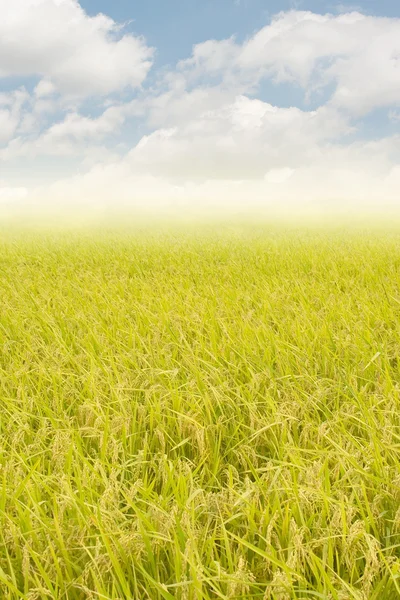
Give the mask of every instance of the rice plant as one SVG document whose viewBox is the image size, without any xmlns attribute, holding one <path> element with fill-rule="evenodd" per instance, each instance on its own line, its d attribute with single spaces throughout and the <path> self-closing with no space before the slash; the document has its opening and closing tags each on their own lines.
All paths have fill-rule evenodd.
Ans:
<svg viewBox="0 0 400 600">
<path fill-rule="evenodd" d="M 148 599 L 185 600 L 249 598 L 264 600 L 320 599 L 333 600 L 393 600 L 400 597 L 400 233 L 236 228 L 219 231 L 111 232 L 3 233 L 0 244 L 0 598 L 12 600 Z"/>
</svg>

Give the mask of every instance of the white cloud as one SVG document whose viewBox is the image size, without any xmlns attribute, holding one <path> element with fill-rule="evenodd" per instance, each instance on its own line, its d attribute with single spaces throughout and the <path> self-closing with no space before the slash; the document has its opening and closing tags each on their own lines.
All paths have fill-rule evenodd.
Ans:
<svg viewBox="0 0 400 600">
<path fill-rule="evenodd" d="M 269 169 L 285 167 L 295 168 L 317 158 L 320 150 L 320 145 L 336 138 L 349 130 L 348 122 L 339 114 L 322 107 L 316 111 L 304 112 L 297 108 L 279 108 L 256 99 L 238 96 L 233 102 L 215 110 L 207 110 L 179 126 L 158 130 L 142 139 L 128 156 L 134 169 L 173 180 L 244 179 L 262 179 Z"/>
<path fill-rule="evenodd" d="M 54 124 L 43 133 L 34 139 L 25 139 L 21 137 L 14 138 L 5 149 L 0 150 L 0 160 L 11 160 L 21 156 L 35 157 L 41 155 L 57 155 L 66 156 L 73 155 L 79 152 L 88 153 L 88 151 L 93 152 L 93 144 L 99 143 L 107 136 L 118 132 L 125 119 L 126 106 L 120 107 L 109 107 L 99 118 L 91 118 L 75 113 L 69 113 L 63 121 Z"/>
<path fill-rule="evenodd" d="M 38 98 L 42 98 L 47 97 L 53 95 L 56 91 L 56 89 L 53 83 L 47 79 L 42 79 L 36 86 L 34 92 L 35 96 Z"/>
<path fill-rule="evenodd" d="M 0 93 L 0 144 L 4 143 L 11 139 L 15 133 L 21 120 L 24 103 L 25 104 L 29 98 L 29 94 L 23 89 L 8 93 Z"/>
<path fill-rule="evenodd" d="M 192 90 L 186 90 L 184 84 L 182 87 L 178 86 L 174 86 L 169 90 L 154 97 L 147 98 L 143 103 L 143 111 L 147 116 L 149 126 L 154 128 L 161 127 L 181 126 L 202 114 L 205 111 L 209 111 L 216 110 L 230 104 L 238 94 L 246 89 L 237 85 L 230 88 L 218 85 L 214 86 L 199 86 Z"/>
<path fill-rule="evenodd" d="M 77 0 L 5 0 L 0 0 L 0 78 L 12 75 L 21 76 L 39 76 L 44 78 L 47 83 L 40 83 L 36 91 L 40 94 L 48 93 L 51 85 L 55 85 L 62 93 L 80 96 L 111 93 L 129 86 L 134 87 L 141 85 L 150 69 L 153 52 L 142 39 L 129 34 L 121 35 L 120 28 L 112 19 L 101 14 L 91 18 L 84 12 Z"/>
<path fill-rule="evenodd" d="M 336 87 L 331 100 L 334 106 L 350 111 L 354 115 L 364 114 L 376 107 L 393 105 L 400 102 L 400 19 L 366 16 L 357 12 L 335 15 L 328 14 L 324 15 L 301 11 L 292 11 L 279 14 L 266 26 L 241 45 L 232 38 L 220 41 L 212 40 L 195 46 L 191 58 L 180 62 L 179 67 L 190 82 L 207 74 L 214 76 L 218 74 L 225 83 L 232 81 L 246 83 L 249 89 L 265 77 L 273 78 L 276 83 L 287 82 L 298 84 L 306 90 L 307 94 L 332 84 Z"/>
<path fill-rule="evenodd" d="M 227 66 L 234 64 L 240 52 L 239 46 L 235 42 L 234 37 L 220 41 L 216 40 L 210 40 L 194 45 L 192 55 L 190 58 L 180 61 L 177 66 L 178 70 L 185 72 L 191 71 L 193 78 L 205 72 L 212 74 L 219 73 L 226 70 Z"/>
</svg>

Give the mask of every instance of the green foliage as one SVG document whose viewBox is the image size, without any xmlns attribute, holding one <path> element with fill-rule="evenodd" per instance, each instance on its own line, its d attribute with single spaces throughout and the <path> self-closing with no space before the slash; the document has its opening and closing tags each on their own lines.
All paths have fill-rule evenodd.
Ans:
<svg viewBox="0 0 400 600">
<path fill-rule="evenodd" d="M 1 599 L 170 599 L 187 600 L 245 598 L 265 600 L 319 599 L 334 600 L 392 600 L 400 598 L 400 235 L 262 231 L 250 233 L 238 230 L 225 233 L 103 234 L 9 235 L 2 238 L 0 252 L 0 593 Z"/>
</svg>

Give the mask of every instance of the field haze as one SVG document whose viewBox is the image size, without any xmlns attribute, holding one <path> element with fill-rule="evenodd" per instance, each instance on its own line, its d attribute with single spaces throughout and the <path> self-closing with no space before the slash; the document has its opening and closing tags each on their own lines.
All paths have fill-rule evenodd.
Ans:
<svg viewBox="0 0 400 600">
<path fill-rule="evenodd" d="M 364 231 L 232 227 L 222 230 L 143 232 L 12 232 L 2 235 L 0 243 L 0 597 L 8 600 L 159 599 L 192 600 L 250 598 L 265 600 L 321 599 L 328 600 L 396 600 L 400 592 L 400 232 L 386 230 Z"/>
</svg>

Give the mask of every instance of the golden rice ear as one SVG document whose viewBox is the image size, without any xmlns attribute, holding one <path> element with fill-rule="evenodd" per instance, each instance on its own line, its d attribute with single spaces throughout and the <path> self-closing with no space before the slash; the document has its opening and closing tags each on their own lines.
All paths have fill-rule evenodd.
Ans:
<svg viewBox="0 0 400 600">
<path fill-rule="evenodd" d="M 181 237 L 178 246 L 169 239 L 104 237 L 57 239 L 36 238 L 0 243 L 5 258 L 0 275 L 0 559 L 0 598 L 55 598 L 59 596 L 196 600 L 257 597 L 273 600 L 300 597 L 309 592 L 328 599 L 381 600 L 382 594 L 399 597 L 397 539 L 400 533 L 399 403 L 398 364 L 393 358 L 398 338 L 398 284 L 394 262 L 400 253 L 400 239 L 285 232 L 280 237 L 200 238 Z"/>
</svg>

